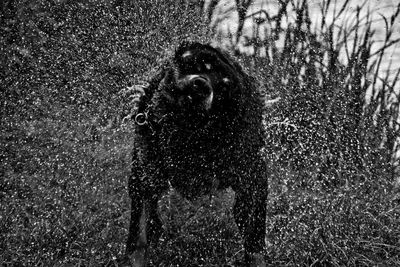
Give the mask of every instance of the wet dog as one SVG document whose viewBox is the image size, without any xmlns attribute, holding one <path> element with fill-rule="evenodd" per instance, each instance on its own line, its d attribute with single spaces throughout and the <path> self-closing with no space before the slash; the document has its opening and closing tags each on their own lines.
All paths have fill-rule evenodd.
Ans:
<svg viewBox="0 0 400 267">
<path fill-rule="evenodd" d="M 266 166 L 261 151 L 266 140 L 262 120 L 263 102 L 255 82 L 227 53 L 211 46 L 198 43 L 182 43 L 176 50 L 174 55 L 161 66 L 159 71 L 150 81 L 148 86 L 142 90 L 138 99 L 138 109 L 135 118 L 136 123 L 132 165 L 132 174 L 129 180 L 129 193 L 132 200 L 131 209 L 131 219 L 126 251 L 133 266 L 145 266 L 148 247 L 151 242 L 156 243 L 160 236 L 162 224 L 157 212 L 158 201 L 171 185 L 183 196 L 189 199 L 209 193 L 214 190 L 230 187 L 235 191 L 234 217 L 244 239 L 245 261 L 247 265 L 262 265 L 261 252 L 264 246 L 267 190 Z"/>
</svg>

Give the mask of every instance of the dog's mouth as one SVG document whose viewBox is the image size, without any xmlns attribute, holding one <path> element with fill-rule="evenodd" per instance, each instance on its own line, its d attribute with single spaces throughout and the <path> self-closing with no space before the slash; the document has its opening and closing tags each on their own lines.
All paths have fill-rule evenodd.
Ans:
<svg viewBox="0 0 400 267">
<path fill-rule="evenodd" d="M 180 96 L 178 98 L 178 104 L 183 107 L 190 109 L 208 111 L 212 108 L 214 97 L 214 93 L 213 88 L 210 81 L 206 76 L 199 75 L 187 75 L 182 79 L 178 81 L 178 87 L 180 92 Z"/>
</svg>

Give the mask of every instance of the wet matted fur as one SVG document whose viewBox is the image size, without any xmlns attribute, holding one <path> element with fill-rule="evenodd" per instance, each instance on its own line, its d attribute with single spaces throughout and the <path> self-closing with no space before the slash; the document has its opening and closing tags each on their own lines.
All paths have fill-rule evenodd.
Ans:
<svg viewBox="0 0 400 267">
<path fill-rule="evenodd" d="M 263 263 L 253 255 L 259 254 L 264 247 L 267 189 L 266 166 L 261 151 L 266 140 L 262 120 L 264 104 L 254 79 L 244 72 L 240 65 L 226 53 L 209 45 L 197 43 L 182 43 L 176 50 L 174 55 L 161 66 L 159 71 L 150 81 L 149 86 L 145 88 L 138 99 L 138 109 L 135 119 L 136 123 L 132 167 L 132 174 L 129 180 L 129 193 L 132 200 L 131 220 L 126 252 L 133 266 L 145 266 L 148 245 L 152 242 L 156 243 L 161 233 L 161 222 L 157 212 L 157 204 L 163 194 L 171 185 L 183 196 L 189 199 L 209 193 L 214 190 L 230 187 L 235 191 L 234 217 L 244 239 L 245 259 L 247 264 Z"/>
</svg>

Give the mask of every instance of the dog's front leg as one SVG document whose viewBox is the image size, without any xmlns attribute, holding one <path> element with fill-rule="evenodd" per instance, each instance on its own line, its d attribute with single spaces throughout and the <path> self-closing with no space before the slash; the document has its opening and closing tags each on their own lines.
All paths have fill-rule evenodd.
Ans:
<svg viewBox="0 0 400 267">
<path fill-rule="evenodd" d="M 147 235 L 148 213 L 149 215 L 148 207 L 148 203 L 142 199 L 137 198 L 137 199 L 132 198 L 131 209 L 131 217 L 129 229 L 129 233 L 126 248 L 126 255 L 128 256 L 131 266 L 138 267 L 146 266 L 147 262 L 148 239 Z"/>
<path fill-rule="evenodd" d="M 126 259 L 129 259 L 130 266 L 139 267 L 147 265 L 148 257 L 148 248 L 151 243 L 156 244 L 162 232 L 162 224 L 158 212 L 158 204 L 163 188 L 160 183 L 156 183 L 159 185 L 158 190 L 153 189 L 138 181 L 141 181 L 132 177 L 130 181 L 130 195 L 132 200 L 131 205 L 131 218 L 129 227 L 129 231 L 126 248 Z M 146 188 L 149 190 L 140 190 L 140 188 Z"/>
<path fill-rule="evenodd" d="M 266 265 L 262 251 L 265 245 L 265 238 L 266 230 L 265 232 L 266 214 L 266 197 L 256 197 L 258 196 L 257 192 L 244 190 L 246 191 L 236 191 L 236 198 L 234 208 L 234 214 L 235 220 L 242 235 L 244 240 L 245 258 L 245 265 L 250 267 L 262 267 Z"/>
</svg>

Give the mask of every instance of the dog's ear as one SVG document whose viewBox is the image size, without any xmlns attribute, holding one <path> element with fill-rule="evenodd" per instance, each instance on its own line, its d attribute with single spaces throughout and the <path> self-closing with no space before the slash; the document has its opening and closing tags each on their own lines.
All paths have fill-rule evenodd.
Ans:
<svg viewBox="0 0 400 267">
<path fill-rule="evenodd" d="M 179 58 L 181 58 L 185 51 L 189 49 L 193 44 L 193 43 L 186 41 L 184 41 L 180 43 L 179 46 L 177 46 L 175 50 L 174 57 L 175 61 L 179 61 Z"/>
<path fill-rule="evenodd" d="M 236 73 L 241 75 L 242 76 L 247 77 L 248 75 L 244 70 L 242 66 L 240 65 L 235 57 L 227 51 L 217 47 L 215 48 L 213 48 L 216 52 L 221 60 L 226 64 L 234 69 Z"/>
<path fill-rule="evenodd" d="M 163 66 L 158 68 L 156 72 L 149 80 L 138 83 L 128 87 L 124 89 L 120 92 L 124 98 L 128 99 L 129 107 L 130 110 L 128 114 L 123 116 L 123 123 L 135 119 L 136 121 L 136 117 L 139 113 L 143 113 L 151 103 L 152 99 L 160 84 L 163 80 L 166 72 L 165 68 Z"/>
<path fill-rule="evenodd" d="M 215 52 L 219 59 L 226 67 L 225 69 L 228 70 L 231 76 L 230 78 L 233 78 L 234 82 L 237 86 L 235 88 L 239 90 L 230 91 L 235 95 L 241 97 L 242 94 L 250 93 L 253 91 L 245 89 L 256 87 L 256 82 L 254 78 L 248 74 L 242 66 L 238 61 L 238 59 L 227 51 L 217 47 L 211 47 Z"/>
<path fill-rule="evenodd" d="M 143 95 L 140 97 L 139 102 L 138 113 L 143 112 L 148 106 L 155 93 L 158 89 L 165 76 L 166 76 L 167 70 L 166 66 L 163 64 L 156 72 L 147 82 L 148 84 L 143 89 Z"/>
</svg>

